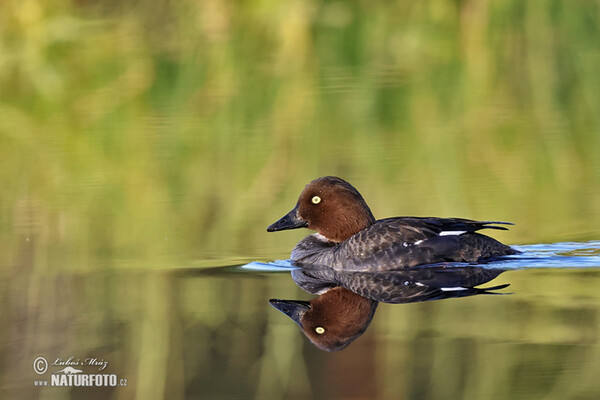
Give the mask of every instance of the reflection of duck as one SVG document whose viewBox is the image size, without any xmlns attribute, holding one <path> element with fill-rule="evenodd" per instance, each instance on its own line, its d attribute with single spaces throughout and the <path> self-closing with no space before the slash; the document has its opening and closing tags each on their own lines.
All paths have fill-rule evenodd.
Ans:
<svg viewBox="0 0 600 400">
<path fill-rule="evenodd" d="M 376 221 L 368 206 L 358 191 L 346 181 L 336 177 L 324 177 L 312 181 L 302 192 L 294 209 L 266 229 L 270 232 L 305 227 L 319 232 L 305 238 L 296 245 L 291 255 L 292 260 L 306 264 L 317 264 L 339 269 L 359 271 L 389 270 L 443 262 L 480 262 L 491 258 L 519 253 L 514 249 L 476 231 L 484 229 L 507 229 L 497 224 L 508 224 L 503 222 L 477 221 L 459 218 L 440 218 L 396 217 Z"/>
<path fill-rule="evenodd" d="M 505 288 L 508 284 L 485 288 L 475 288 L 497 277 L 504 270 L 470 266 L 462 267 L 433 266 L 375 273 L 361 272 L 348 272 L 319 267 L 299 269 L 291 272 L 294 282 L 305 291 L 319 296 L 309 301 L 270 299 L 270 304 L 290 317 L 299 325 L 303 333 L 319 348 L 329 351 L 341 350 L 365 332 L 373 318 L 378 302 L 395 303 L 407 303 L 470 296 L 478 294 L 494 294 L 493 290 Z"/>
<path fill-rule="evenodd" d="M 490 290 L 501 289 L 509 285 L 502 285 L 483 289 L 475 287 L 494 279 L 505 270 L 473 266 L 451 266 L 435 265 L 433 266 L 410 268 L 394 271 L 377 272 L 373 273 L 367 272 L 340 271 L 329 268 L 305 266 L 304 268 L 292 271 L 292 277 L 295 283 L 304 290 L 312 294 L 319 294 L 337 286 L 341 286 L 362 296 L 376 301 L 388 303 L 407 303 L 457 297 L 462 297 L 486 293 Z"/>
</svg>

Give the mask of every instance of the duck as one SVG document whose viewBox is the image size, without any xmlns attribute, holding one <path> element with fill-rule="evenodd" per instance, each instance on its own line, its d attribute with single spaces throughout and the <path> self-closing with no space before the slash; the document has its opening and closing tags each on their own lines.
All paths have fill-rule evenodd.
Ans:
<svg viewBox="0 0 600 400">
<path fill-rule="evenodd" d="M 291 252 L 291 261 L 296 265 L 320 265 L 339 270 L 354 271 L 386 271 L 442 263 L 462 263 L 475 264 L 487 262 L 506 256 L 521 253 L 515 249 L 479 232 L 484 229 L 507 230 L 505 226 L 513 223 L 498 221 L 480 221 L 462 218 L 422 217 L 403 216 L 376 220 L 362 195 L 348 182 L 336 176 L 326 176 L 312 180 L 302 191 L 294 208 L 267 228 L 268 232 L 305 228 L 317 231 L 298 242 Z"/>
</svg>

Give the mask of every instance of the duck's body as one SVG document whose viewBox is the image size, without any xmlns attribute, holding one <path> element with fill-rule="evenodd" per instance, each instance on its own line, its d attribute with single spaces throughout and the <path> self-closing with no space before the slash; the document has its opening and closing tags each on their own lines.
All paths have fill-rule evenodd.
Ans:
<svg viewBox="0 0 600 400">
<path fill-rule="evenodd" d="M 500 224 L 509 224 L 504 222 L 477 221 L 459 218 L 413 217 L 399 217 L 376 220 L 359 192 L 344 180 L 334 177 L 324 177 L 311 182 L 301 194 L 296 207 L 281 219 L 269 227 L 269 231 L 307 227 L 318 232 L 301 240 L 292 251 L 291 259 L 297 263 L 318 264 L 337 269 L 360 271 L 382 271 L 443 262 L 479 262 L 506 255 L 517 254 L 516 250 L 476 231 L 487 228 L 506 230 Z"/>
<path fill-rule="evenodd" d="M 475 232 L 477 230 L 496 226 L 485 226 L 490 222 L 485 222 L 438 218 L 397 217 L 379 220 L 340 243 L 330 241 L 320 234 L 309 235 L 298 243 L 292 251 L 291 259 L 298 263 L 315 264 L 346 270 L 388 270 L 444 262 L 466 262 L 470 263 L 510 254 L 516 254 L 515 250 L 489 237 Z"/>
</svg>

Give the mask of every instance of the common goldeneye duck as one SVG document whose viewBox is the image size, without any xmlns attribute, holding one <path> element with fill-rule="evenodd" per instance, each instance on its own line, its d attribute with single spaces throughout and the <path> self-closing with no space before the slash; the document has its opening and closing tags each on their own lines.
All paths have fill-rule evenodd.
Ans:
<svg viewBox="0 0 600 400">
<path fill-rule="evenodd" d="M 363 271 L 376 270 L 388 270 L 444 262 L 458 262 L 477 263 L 497 257 L 520 253 L 514 249 L 476 231 L 483 229 L 507 230 L 502 225 L 513 225 L 506 222 L 480 221 L 458 218 L 414 217 L 399 217 L 376 220 L 362 196 L 352 185 L 338 177 L 326 176 L 310 182 L 300 194 L 297 204 L 290 212 L 267 228 L 268 232 L 305 227 L 318 231 L 300 241 L 292 251 L 291 259 L 299 264 L 317 264 L 337 269 Z"/>
</svg>

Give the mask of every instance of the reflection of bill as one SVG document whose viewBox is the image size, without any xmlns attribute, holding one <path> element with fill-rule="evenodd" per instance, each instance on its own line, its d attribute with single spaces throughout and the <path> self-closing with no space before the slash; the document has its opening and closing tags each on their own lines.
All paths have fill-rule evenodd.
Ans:
<svg viewBox="0 0 600 400">
<path fill-rule="evenodd" d="M 46 359 L 45 358 L 40 356 L 35 359 L 33 363 L 33 368 L 35 373 L 39 375 L 43 374 L 47 371 L 48 367 L 48 363 Z"/>
</svg>

